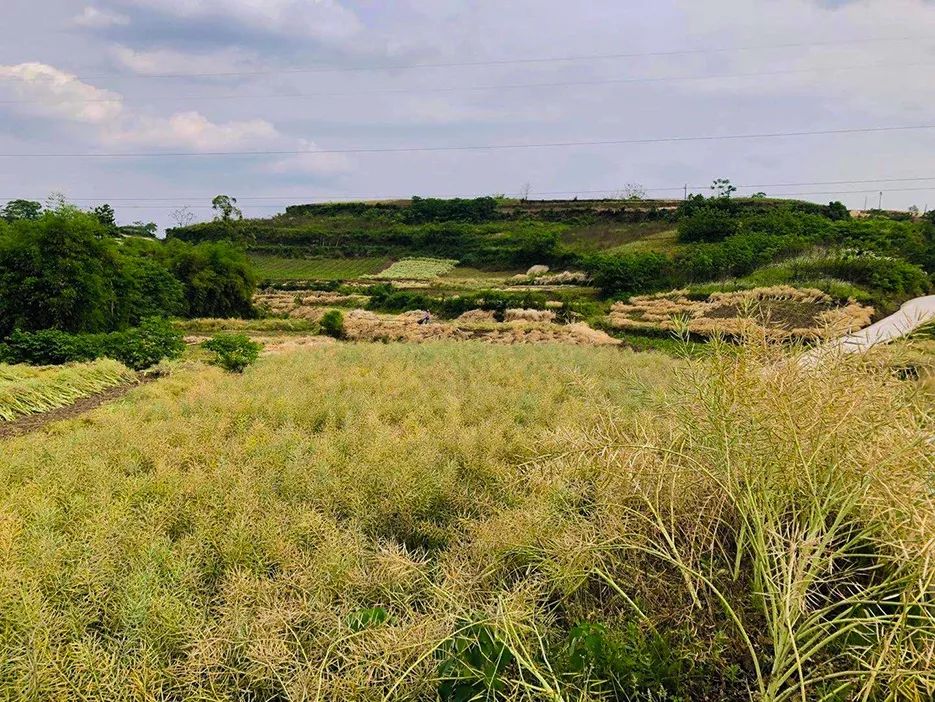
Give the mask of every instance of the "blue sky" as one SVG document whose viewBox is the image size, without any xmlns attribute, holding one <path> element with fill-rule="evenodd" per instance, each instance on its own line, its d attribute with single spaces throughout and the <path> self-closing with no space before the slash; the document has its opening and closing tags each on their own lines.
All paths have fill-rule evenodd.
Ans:
<svg viewBox="0 0 935 702">
<path fill-rule="evenodd" d="M 921 0 L 760 0 L 510 1 L 401 0 L 394 2 L 330 0 L 5 0 L 5 39 L 0 49 L 0 196 L 42 199 L 55 190 L 83 205 L 112 201 L 122 222 L 143 219 L 168 225 L 172 209 L 189 204 L 197 218 L 210 218 L 209 199 L 220 192 L 239 197 L 247 215 L 269 215 L 285 204 L 325 197 L 516 194 L 528 184 L 532 193 L 613 191 L 638 182 L 660 197 L 685 183 L 700 186 L 720 176 L 751 185 L 927 177 L 931 180 L 898 183 L 756 187 L 769 193 L 814 192 L 814 200 L 841 199 L 856 208 L 877 195 L 818 191 L 886 190 L 885 207 L 935 206 L 935 130 L 776 139 L 598 146 L 504 151 L 75 159 L 34 154 L 288 151 L 588 141 L 934 124 L 935 4 Z M 687 51 L 692 53 L 531 63 L 530 59 Z"/>
</svg>

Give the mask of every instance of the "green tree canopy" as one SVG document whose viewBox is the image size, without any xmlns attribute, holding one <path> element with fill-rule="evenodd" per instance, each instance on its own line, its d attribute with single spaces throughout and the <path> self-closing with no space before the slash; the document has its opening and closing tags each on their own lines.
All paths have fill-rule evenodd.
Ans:
<svg viewBox="0 0 935 702">
<path fill-rule="evenodd" d="M 11 222 L 19 220 L 35 220 L 39 218 L 42 210 L 42 205 L 38 202 L 19 199 L 10 201 L 2 208 L 0 208 L 0 217 L 6 221 Z"/>
</svg>

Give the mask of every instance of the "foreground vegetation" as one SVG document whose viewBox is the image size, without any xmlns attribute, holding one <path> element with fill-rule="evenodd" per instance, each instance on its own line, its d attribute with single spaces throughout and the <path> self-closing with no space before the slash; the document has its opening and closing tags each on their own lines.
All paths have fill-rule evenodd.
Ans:
<svg viewBox="0 0 935 702">
<path fill-rule="evenodd" d="M 931 415 L 912 380 L 903 380 L 877 357 L 841 359 L 815 374 L 766 343 L 740 350 L 714 345 L 704 360 L 684 361 L 618 350 L 449 344 L 368 346 L 335 344 L 263 359 L 240 377 L 195 363 L 133 393 L 132 400 L 42 437 L 5 440 L 0 457 L 0 690 L 15 699 L 620 699 L 930 699 L 935 692 L 935 627 Z"/>
</svg>

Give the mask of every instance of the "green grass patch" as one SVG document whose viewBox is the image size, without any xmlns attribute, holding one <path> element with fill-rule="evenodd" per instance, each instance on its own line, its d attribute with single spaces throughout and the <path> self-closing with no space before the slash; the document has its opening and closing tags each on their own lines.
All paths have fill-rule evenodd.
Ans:
<svg viewBox="0 0 935 702">
<path fill-rule="evenodd" d="M 259 280 L 281 281 L 296 280 L 351 280 L 364 276 L 378 273 L 389 264 L 389 259 L 382 257 L 358 258 L 291 258 L 256 255 L 251 255 L 250 260 L 256 268 L 256 275 Z"/>
<path fill-rule="evenodd" d="M 373 276 L 382 280 L 429 280 L 443 275 L 454 269 L 458 262 L 450 259 L 420 258 L 411 258 L 396 262 L 375 276 Z"/>
</svg>

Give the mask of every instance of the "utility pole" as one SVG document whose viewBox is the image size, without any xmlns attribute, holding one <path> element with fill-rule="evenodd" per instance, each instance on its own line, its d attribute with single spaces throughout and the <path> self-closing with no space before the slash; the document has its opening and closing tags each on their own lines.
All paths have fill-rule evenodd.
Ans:
<svg viewBox="0 0 935 702">
<path fill-rule="evenodd" d="M 883 196 L 883 192 L 881 191 L 879 195 L 879 210 L 882 211 L 882 204 Z"/>
<path fill-rule="evenodd" d="M 688 195 L 688 186 L 689 185 L 685 184 L 684 189 L 684 195 L 683 199 L 687 201 Z"/>
</svg>

